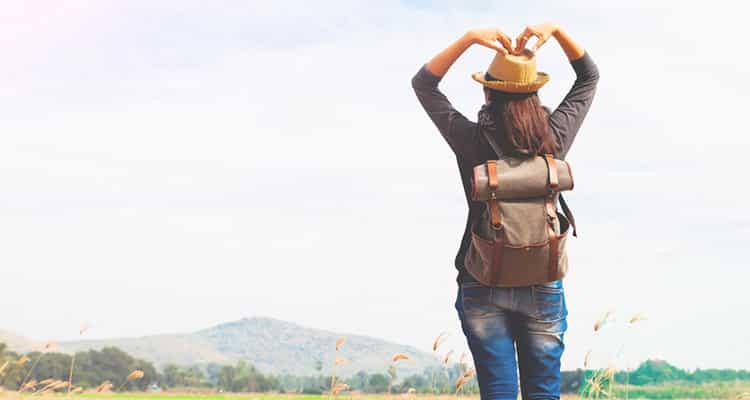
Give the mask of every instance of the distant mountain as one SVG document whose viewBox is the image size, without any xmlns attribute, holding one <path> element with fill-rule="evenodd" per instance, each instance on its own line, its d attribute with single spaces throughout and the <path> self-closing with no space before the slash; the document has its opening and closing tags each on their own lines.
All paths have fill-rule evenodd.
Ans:
<svg viewBox="0 0 750 400">
<path fill-rule="evenodd" d="M 94 349 L 99 350 L 104 347 L 114 346 L 136 357 L 152 362 L 158 368 L 170 363 L 181 365 L 203 364 L 212 362 L 225 364 L 229 363 L 234 364 L 237 360 L 219 352 L 209 344 L 204 342 L 194 334 L 167 334 L 141 337 L 75 341 L 71 342 L 58 342 L 57 346 L 59 351 L 70 353 Z"/>
<path fill-rule="evenodd" d="M 439 361 L 430 354 L 409 346 L 396 344 L 371 337 L 338 333 L 305 327 L 289 322 L 263 317 L 255 317 L 222 324 L 193 333 L 162 335 L 131 338 L 61 342 L 57 344 L 59 351 L 72 352 L 115 346 L 132 355 L 152 362 L 159 368 L 170 362 L 182 365 L 208 363 L 233 364 L 240 360 L 245 360 L 265 372 L 304 375 L 318 374 L 315 368 L 318 359 L 323 362 L 323 375 L 329 372 L 335 356 L 335 342 L 341 336 L 346 336 L 346 340 L 339 353 L 340 357 L 347 359 L 347 363 L 337 367 L 337 373 L 343 376 L 350 376 L 361 370 L 386 373 L 392 356 L 396 353 L 405 353 L 411 356 L 409 360 L 399 361 L 398 368 L 399 375 L 422 372 L 425 367 L 438 365 Z M 33 343 L 14 335 L 14 343 Z M 0 330 L 0 341 L 5 341 L 4 333 Z M 9 341 L 9 348 L 16 350 L 15 346 Z"/>
<path fill-rule="evenodd" d="M 43 349 L 44 343 L 37 342 L 27 338 L 20 336 L 8 331 L 0 330 L 0 343 L 6 344 L 8 348 L 12 350 L 20 353 L 24 353 L 36 350 Z"/>
</svg>

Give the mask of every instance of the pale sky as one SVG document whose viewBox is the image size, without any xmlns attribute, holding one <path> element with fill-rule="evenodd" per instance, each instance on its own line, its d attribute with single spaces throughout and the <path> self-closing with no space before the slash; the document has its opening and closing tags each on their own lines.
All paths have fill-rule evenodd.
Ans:
<svg viewBox="0 0 750 400">
<path fill-rule="evenodd" d="M 601 74 L 597 96 L 568 157 L 576 177 L 576 189 L 566 196 L 578 220 L 579 237 L 569 241 L 570 271 L 563 283 L 569 312 L 562 369 L 582 368 L 585 353 L 593 348 L 592 366 L 603 366 L 612 356 L 619 367 L 631 367 L 647 357 L 663 358 L 682 368 L 750 368 L 747 240 L 750 236 L 746 155 L 750 143 L 745 126 L 748 86 L 743 13 L 734 2 L 634 1 L 623 4 L 595 1 L 459 2 L 393 1 L 74 1 L 9 1 L 0 11 L 0 128 L 0 237 L 3 274 L 0 327 L 36 339 L 76 340 L 80 323 L 90 322 L 89 339 L 192 331 L 239 318 L 262 315 L 329 330 L 374 336 L 428 350 L 441 330 L 451 333 L 445 349 L 468 350 L 453 304 L 456 294 L 454 261 L 467 213 L 454 156 L 416 100 L 409 81 L 420 66 L 470 28 L 497 26 L 514 38 L 528 24 L 556 21 L 589 52 Z M 481 87 L 469 77 L 492 61 L 491 50 L 472 46 L 439 84 L 454 105 L 473 121 L 483 100 Z M 551 74 L 551 81 L 539 92 L 543 103 L 555 108 L 573 82 L 573 70 L 553 38 L 539 50 L 538 68 Z M 593 322 L 611 308 L 619 320 L 594 335 Z M 640 311 L 649 319 L 625 330 L 623 322 Z"/>
</svg>

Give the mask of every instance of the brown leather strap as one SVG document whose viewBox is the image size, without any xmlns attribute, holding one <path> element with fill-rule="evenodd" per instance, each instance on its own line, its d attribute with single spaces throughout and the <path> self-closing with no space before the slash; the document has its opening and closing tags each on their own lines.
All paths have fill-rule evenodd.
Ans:
<svg viewBox="0 0 750 400">
<path fill-rule="evenodd" d="M 549 239 L 549 253 L 548 276 L 549 281 L 556 280 L 558 266 L 558 239 L 554 227 L 555 218 L 557 217 L 556 212 L 555 199 L 555 195 L 553 194 L 546 197 L 545 208 L 547 212 L 548 216 L 547 230 Z"/>
<path fill-rule="evenodd" d="M 497 168 L 495 160 L 487 160 L 487 169 L 489 184 L 490 198 L 487 202 L 487 206 L 490 212 L 492 226 L 497 232 L 501 227 L 501 218 L 499 204 L 496 198 L 496 194 L 495 192 L 499 186 L 499 183 L 497 179 Z"/>
<path fill-rule="evenodd" d="M 558 175 L 557 164 L 554 158 L 551 154 L 545 154 L 545 159 L 546 159 L 549 171 L 549 186 L 553 191 L 557 189 L 559 185 L 559 180 Z"/>
<path fill-rule="evenodd" d="M 552 224 L 547 224 L 547 228 L 549 237 L 549 260 L 548 273 L 550 281 L 557 280 L 558 264 L 558 240 L 554 228 Z"/>
<path fill-rule="evenodd" d="M 487 201 L 487 207 L 490 213 L 490 218 L 493 230 L 500 230 L 502 227 L 501 222 L 501 215 L 498 201 L 494 197 L 494 193 L 491 194 L 492 198 Z"/>
<path fill-rule="evenodd" d="M 501 216 L 499 203 L 495 192 L 499 186 L 497 178 L 497 168 L 495 160 L 487 160 L 487 167 L 490 195 L 490 199 L 487 203 L 487 207 L 489 208 L 492 226 L 494 233 L 493 250 L 491 267 L 490 272 L 490 280 L 494 285 L 499 281 L 503 248 Z"/>
<path fill-rule="evenodd" d="M 494 192 L 498 187 L 497 173 L 496 160 L 487 160 L 487 169 L 489 184 L 489 189 Z"/>
</svg>

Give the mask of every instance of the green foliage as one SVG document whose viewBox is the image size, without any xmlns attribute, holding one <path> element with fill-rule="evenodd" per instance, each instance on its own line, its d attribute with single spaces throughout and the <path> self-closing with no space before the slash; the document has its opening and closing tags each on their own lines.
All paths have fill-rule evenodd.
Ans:
<svg viewBox="0 0 750 400">
<path fill-rule="evenodd" d="M 400 385 L 394 385 L 393 392 L 398 393 L 405 393 L 411 388 L 415 389 L 420 388 L 424 390 L 424 388 L 429 388 L 431 384 L 431 380 L 423 375 L 416 375 L 416 374 L 407 377 L 402 381 Z"/>
<path fill-rule="evenodd" d="M 122 385 L 122 391 L 135 390 L 144 390 L 152 383 L 158 381 L 158 373 L 152 364 L 140 359 L 136 359 L 116 348 L 110 347 L 100 351 L 92 350 L 85 352 L 76 353 L 76 365 L 73 376 L 73 385 L 91 389 L 108 380 L 115 385 L 113 389 L 117 389 Z M 3 352 L 0 356 L 0 365 L 6 361 L 11 361 L 11 366 L 0 380 L 3 387 L 16 391 L 24 381 L 32 379 L 39 381 L 51 378 L 68 382 L 71 362 L 71 355 L 52 352 L 45 353 L 33 352 L 24 355 L 31 360 L 19 366 L 14 365 L 20 355 L 10 352 Z M 136 369 L 144 372 L 144 378 L 126 382 L 126 376 Z"/>
<path fill-rule="evenodd" d="M 702 384 L 718 382 L 750 381 L 750 371 L 730 369 L 697 369 L 691 372 L 678 368 L 663 360 L 651 360 L 643 361 L 634 371 L 617 371 L 614 375 L 614 383 L 622 385 L 626 384 L 636 386 L 656 385 L 689 383 L 696 384 Z M 563 371 L 563 382 L 566 374 L 576 374 L 570 375 L 569 380 L 570 385 L 563 384 L 563 387 L 574 386 L 573 382 L 576 378 L 580 383 L 591 377 L 596 372 L 592 370 Z"/>
<path fill-rule="evenodd" d="M 208 380 L 205 372 L 200 368 L 198 366 L 182 367 L 175 364 L 169 364 L 163 369 L 161 382 L 163 386 L 170 388 L 179 387 L 188 387 L 192 388 L 207 387 L 211 387 L 213 383 Z"/>
<path fill-rule="evenodd" d="M 377 373 L 369 376 L 369 378 L 367 381 L 367 387 L 363 388 L 365 392 L 370 393 L 383 393 L 387 392 L 389 386 L 390 380 L 388 376 L 384 374 Z"/>
<path fill-rule="evenodd" d="M 689 374 L 685 371 L 675 367 L 663 360 L 648 360 L 640 364 L 638 368 L 630 373 L 629 379 L 629 383 L 633 385 L 645 385 L 686 379 Z M 625 382 L 625 372 L 615 374 L 615 382 Z"/>
<path fill-rule="evenodd" d="M 584 372 L 582 369 L 578 369 L 574 371 L 561 371 L 561 393 L 575 393 L 579 391 L 585 381 L 584 376 Z"/>
<path fill-rule="evenodd" d="M 719 381 L 722 382 L 726 382 L 740 380 L 750 380 L 750 371 L 745 370 L 727 369 L 697 369 L 692 373 L 691 373 L 688 380 L 695 383 L 706 383 Z"/>
<path fill-rule="evenodd" d="M 712 399 L 727 398 L 740 399 L 739 394 L 750 392 L 750 383 L 745 380 L 744 384 L 740 382 L 718 382 L 698 384 L 683 382 L 675 382 L 667 384 L 636 386 L 632 386 L 616 385 L 613 390 L 615 398 L 626 398 L 667 399 Z"/>
<path fill-rule="evenodd" d="M 276 391 L 280 389 L 280 384 L 278 379 L 273 376 L 265 376 L 254 367 L 241 360 L 236 366 L 225 366 L 221 368 L 217 377 L 217 387 L 225 391 L 234 392 L 259 392 Z"/>
<path fill-rule="evenodd" d="M 149 385 L 158 381 L 157 371 L 151 363 L 140 359 L 136 359 L 116 347 L 106 347 L 98 351 L 93 350 L 76 354 L 76 367 L 74 371 L 73 380 L 77 385 L 88 387 L 94 387 L 105 381 L 113 382 L 114 390 L 119 388 L 124 391 L 137 390 L 145 390 Z M 145 373 L 142 379 L 126 382 L 125 378 L 134 370 L 141 370 Z M 65 379 L 64 375 L 61 379 Z"/>
<path fill-rule="evenodd" d="M 618 371 L 615 375 L 615 382 L 622 384 L 626 383 L 637 386 L 650 385 L 656 385 L 673 382 L 685 382 L 698 384 L 716 382 L 730 382 L 740 380 L 750 380 L 750 371 L 745 370 L 725 369 L 697 369 L 693 372 L 689 372 L 674 366 L 663 360 L 647 360 L 640 364 L 638 368 L 628 373 L 627 371 Z"/>
</svg>

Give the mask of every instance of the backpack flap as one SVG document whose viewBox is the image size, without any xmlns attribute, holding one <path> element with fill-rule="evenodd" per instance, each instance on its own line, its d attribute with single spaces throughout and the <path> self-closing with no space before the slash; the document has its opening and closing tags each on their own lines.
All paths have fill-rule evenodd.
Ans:
<svg viewBox="0 0 750 400">
<path fill-rule="evenodd" d="M 505 158 L 477 165 L 473 168 L 472 197 L 473 201 L 487 201 L 492 198 L 504 200 L 540 197 L 549 194 L 550 187 L 548 179 L 549 171 L 545 158 L 541 156 L 537 156 L 530 158 Z M 574 183 L 570 166 L 566 161 L 554 159 L 554 164 L 556 168 L 557 184 L 555 191 L 567 191 L 573 189 Z M 490 169 L 494 170 L 494 179 L 490 179 Z"/>
</svg>

